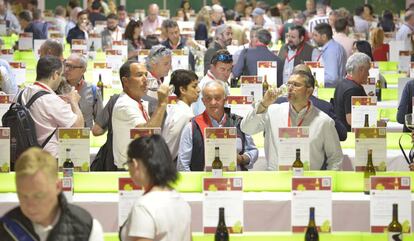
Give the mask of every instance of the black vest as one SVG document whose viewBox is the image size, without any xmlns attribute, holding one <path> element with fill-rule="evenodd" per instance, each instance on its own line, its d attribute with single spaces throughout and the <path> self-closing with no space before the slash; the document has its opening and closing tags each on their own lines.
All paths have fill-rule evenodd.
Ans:
<svg viewBox="0 0 414 241">
<path fill-rule="evenodd" d="M 49 234 L 47 241 L 88 241 L 92 229 L 93 219 L 91 215 L 85 210 L 77 206 L 70 204 L 68 204 L 62 192 L 58 197 L 59 201 L 59 205 L 61 213 L 58 221 Z M 4 215 L 8 218 L 20 223 L 34 237 L 38 240 L 39 239 L 30 220 L 22 213 L 20 207 L 16 207 Z M 12 238 L 5 229 L 4 223 L 0 223 L 0 241 L 13 241 L 16 240 Z"/>
<path fill-rule="evenodd" d="M 305 42 L 304 45 L 303 49 L 299 55 L 295 57 L 294 62 L 294 66 L 298 65 L 299 64 L 304 64 L 305 61 L 312 61 L 312 53 L 314 48 Z M 286 55 L 288 51 L 288 47 L 287 44 L 280 49 L 279 56 L 282 60 L 282 70 L 284 67 L 285 62 L 286 58 Z"/>
<path fill-rule="evenodd" d="M 190 164 L 190 171 L 204 171 L 205 163 L 204 142 L 200 127 L 195 120 L 196 117 L 191 120 L 192 126 L 192 145 L 193 143 L 192 154 Z M 233 114 L 227 114 L 226 122 L 223 127 L 236 127 L 237 131 L 237 138 L 241 138 L 242 144 L 242 149 L 239 154 L 244 153 L 245 147 L 245 135 L 240 129 L 240 124 L 243 117 Z M 248 169 L 243 166 L 239 166 L 244 172 Z"/>
</svg>

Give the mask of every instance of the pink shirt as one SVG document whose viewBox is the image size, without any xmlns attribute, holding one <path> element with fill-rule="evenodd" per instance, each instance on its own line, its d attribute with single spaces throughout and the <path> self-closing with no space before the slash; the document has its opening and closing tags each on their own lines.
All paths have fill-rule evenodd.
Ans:
<svg viewBox="0 0 414 241">
<path fill-rule="evenodd" d="M 41 90 L 45 90 L 50 92 L 50 94 L 44 95 L 37 99 L 30 108 L 30 114 L 35 124 L 38 143 L 42 145 L 49 135 L 58 127 L 62 127 L 66 128 L 71 127 L 77 121 L 77 115 L 72 110 L 70 105 L 63 100 L 51 89 L 45 84 L 41 83 L 45 89 L 37 85 L 29 86 L 23 90 L 22 99 L 22 103 L 26 104 L 29 99 L 36 93 Z M 45 147 L 44 150 L 49 152 L 52 156 L 58 157 L 58 146 L 57 131 Z"/>
<path fill-rule="evenodd" d="M 333 35 L 333 39 L 344 47 L 345 50 L 347 55 L 347 58 L 349 58 L 352 53 L 352 50 L 353 44 L 356 40 L 352 38 L 349 37 L 343 33 L 336 33 Z"/>
<path fill-rule="evenodd" d="M 162 23 L 164 19 L 163 17 L 159 16 L 157 16 L 157 18 L 154 22 L 150 22 L 148 19 L 148 17 L 143 21 L 143 25 L 142 30 L 145 37 L 146 37 L 149 35 L 155 34 L 157 28 L 161 28 Z"/>
</svg>

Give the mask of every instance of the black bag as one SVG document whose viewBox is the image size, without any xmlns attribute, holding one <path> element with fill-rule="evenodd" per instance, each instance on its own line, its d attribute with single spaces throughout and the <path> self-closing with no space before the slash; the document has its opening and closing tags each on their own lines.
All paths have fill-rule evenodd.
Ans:
<svg viewBox="0 0 414 241">
<path fill-rule="evenodd" d="M 2 119 L 2 123 L 4 127 L 10 127 L 10 149 L 11 170 L 14 171 L 14 163 L 20 155 L 22 153 L 29 148 L 35 146 L 43 148 L 48 142 L 54 134 L 56 130 L 40 145 L 37 140 L 35 125 L 29 110 L 31 106 L 36 100 L 42 96 L 50 93 L 46 91 L 40 91 L 34 94 L 29 100 L 26 105 L 22 105 L 22 98 L 23 90 L 19 93 L 18 97 L 17 102 L 12 104 L 7 112 L 3 115 Z"/>
<path fill-rule="evenodd" d="M 111 122 L 112 116 L 112 112 L 115 104 L 118 98 L 119 98 L 119 94 L 115 95 L 113 95 L 110 99 L 107 104 L 108 106 L 108 111 L 109 117 L 107 133 L 107 139 L 105 143 L 99 150 L 95 158 L 90 167 L 91 172 L 92 171 L 117 171 L 117 167 L 114 163 L 113 148 L 113 137 L 112 120 Z"/>
</svg>

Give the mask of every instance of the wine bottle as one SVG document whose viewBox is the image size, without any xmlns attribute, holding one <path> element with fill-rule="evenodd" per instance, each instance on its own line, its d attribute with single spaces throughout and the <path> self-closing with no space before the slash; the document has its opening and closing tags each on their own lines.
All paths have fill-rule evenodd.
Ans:
<svg viewBox="0 0 414 241">
<path fill-rule="evenodd" d="M 255 101 L 254 95 L 254 91 L 251 91 L 250 94 L 252 97 L 252 103 L 256 102 Z"/>
<path fill-rule="evenodd" d="M 267 81 L 267 75 L 264 75 L 263 80 L 262 86 L 263 90 L 263 97 L 269 88 L 269 85 Z"/>
<path fill-rule="evenodd" d="M 368 152 L 367 163 L 364 170 L 364 193 L 368 195 L 370 194 L 370 177 L 376 175 L 376 171 L 372 161 L 372 149 L 369 149 Z"/>
<path fill-rule="evenodd" d="M 223 171 L 223 165 L 221 159 L 220 161 L 219 151 L 219 147 L 215 147 L 215 158 L 213 162 L 212 163 L 212 169 L 213 177 L 222 177 Z"/>
<path fill-rule="evenodd" d="M 391 222 L 388 226 L 388 241 L 401 241 L 403 240 L 402 233 L 402 226 L 398 221 L 398 204 L 394 203 L 393 206 L 393 217 Z"/>
<path fill-rule="evenodd" d="M 71 159 L 70 154 L 71 150 L 72 149 L 68 148 L 66 150 L 66 158 L 64 163 L 63 164 L 63 168 L 74 168 L 74 165 Z"/>
<path fill-rule="evenodd" d="M 102 100 L 104 99 L 104 85 L 102 81 L 102 77 L 100 73 L 99 75 L 99 79 L 97 83 L 97 87 L 100 89 Z"/>
<path fill-rule="evenodd" d="M 215 234 L 215 241 L 229 241 L 229 235 L 225 222 L 225 209 L 222 207 L 220 207 L 219 210 L 219 219 Z"/>
<path fill-rule="evenodd" d="M 377 101 L 381 101 L 382 99 L 382 88 L 380 80 L 377 80 L 376 85 L 376 91 Z"/>
<path fill-rule="evenodd" d="M 315 221 L 315 209 L 314 207 L 310 207 L 310 211 L 309 222 L 306 230 L 305 237 L 305 241 L 319 241 L 319 237 L 318 232 Z"/>
<path fill-rule="evenodd" d="M 72 149 L 68 148 L 66 150 L 66 158 L 63 164 L 63 170 L 62 168 L 63 173 L 62 188 L 64 192 L 69 192 L 67 193 L 73 194 L 74 188 L 73 189 L 74 177 L 73 179 L 74 173 L 74 165 L 71 159 L 71 150 Z"/>
<path fill-rule="evenodd" d="M 364 127 L 369 127 L 369 115 L 367 114 L 365 114 L 364 121 Z"/>
<path fill-rule="evenodd" d="M 303 164 L 300 157 L 300 149 L 296 149 L 296 158 L 294 162 L 293 163 L 292 168 L 292 172 L 293 176 L 303 176 L 304 172 L 304 169 Z"/>
<path fill-rule="evenodd" d="M 94 42 L 95 41 L 92 41 L 89 51 L 94 52 L 95 51 Z"/>
</svg>

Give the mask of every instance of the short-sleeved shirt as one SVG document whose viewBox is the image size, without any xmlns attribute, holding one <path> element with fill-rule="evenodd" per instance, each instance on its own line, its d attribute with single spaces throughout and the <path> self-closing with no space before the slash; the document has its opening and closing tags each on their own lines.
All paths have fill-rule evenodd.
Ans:
<svg viewBox="0 0 414 241">
<path fill-rule="evenodd" d="M 351 131 L 351 126 L 347 123 L 346 118 L 346 114 L 351 114 L 352 104 L 352 96 L 367 96 L 363 87 L 353 81 L 348 79 L 343 79 L 345 80 L 340 81 L 336 87 L 334 95 L 334 109 L 337 116 L 345 125 L 348 131 Z"/>
<path fill-rule="evenodd" d="M 71 106 L 62 99 L 51 89 L 46 84 L 40 83 L 41 87 L 38 85 L 29 86 L 23 90 L 22 99 L 23 104 L 26 104 L 33 95 L 39 91 L 44 90 L 51 93 L 42 96 L 33 103 L 29 110 L 36 127 L 37 140 L 40 145 L 48 138 L 57 127 L 72 127 L 78 118 L 76 114 L 72 112 Z M 43 149 L 56 157 L 58 156 L 58 146 L 57 131 Z"/>
<path fill-rule="evenodd" d="M 132 240 L 126 237 L 140 237 L 150 239 L 156 241 L 191 241 L 191 209 L 188 203 L 175 191 L 151 191 L 138 199 L 135 203 L 124 227 L 121 233 L 122 240 Z"/>
<path fill-rule="evenodd" d="M 138 125 L 147 123 L 144 113 L 140 110 L 138 102 L 130 97 L 126 93 L 122 92 L 115 105 L 113 110 L 112 117 L 113 139 L 113 145 L 114 163 L 118 168 L 122 168 L 123 164 L 127 161 L 127 148 L 130 142 L 130 129 L 134 128 Z M 146 113 L 148 113 L 148 102 L 140 100 Z"/>
<path fill-rule="evenodd" d="M 100 92 L 99 88 L 90 84 L 86 84 L 86 82 L 85 81 L 83 85 L 79 91 L 78 91 L 81 98 L 79 102 L 79 105 L 84 118 L 85 123 L 85 127 L 87 127 L 92 128 L 94 119 L 96 118 L 97 114 L 101 112 L 103 108 L 102 100 L 102 96 Z M 95 88 L 95 95 L 93 89 L 93 88 Z"/>
</svg>

